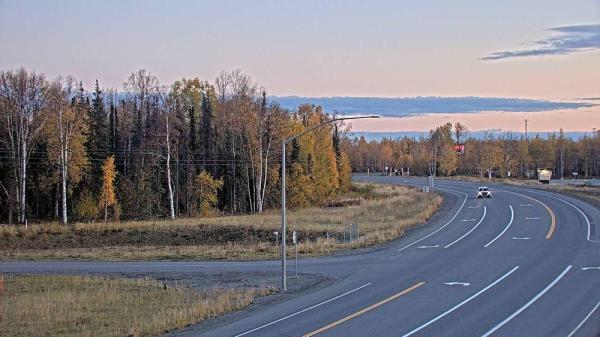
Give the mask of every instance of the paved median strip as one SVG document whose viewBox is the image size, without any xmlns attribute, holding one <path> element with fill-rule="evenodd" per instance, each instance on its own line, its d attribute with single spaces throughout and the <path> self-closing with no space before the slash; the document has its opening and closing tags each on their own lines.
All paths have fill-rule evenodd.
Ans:
<svg viewBox="0 0 600 337">
<path fill-rule="evenodd" d="M 391 301 L 412 291 L 425 284 L 425 282 L 420 282 L 398 293 L 365 308 L 343 318 L 327 325 L 314 331 L 304 335 L 304 337 L 309 337 L 314 336 L 325 331 L 345 322 L 363 314 L 378 307 Z"/>
</svg>

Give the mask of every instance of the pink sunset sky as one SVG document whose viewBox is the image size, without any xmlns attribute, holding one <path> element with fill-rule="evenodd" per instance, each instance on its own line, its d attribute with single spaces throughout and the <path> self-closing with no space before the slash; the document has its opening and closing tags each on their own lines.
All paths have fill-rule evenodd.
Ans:
<svg viewBox="0 0 600 337">
<path fill-rule="evenodd" d="M 503 131 L 524 131 L 524 120 L 528 119 L 528 131 L 535 132 L 558 131 L 562 128 L 565 131 L 590 131 L 594 128 L 600 130 L 600 108 L 596 107 L 567 110 L 536 112 L 499 112 L 427 114 L 400 118 L 386 118 L 358 120 L 352 122 L 352 131 L 385 132 L 418 131 L 429 130 L 447 122 L 460 122 L 468 127 L 472 131 L 483 131 L 493 129 L 499 129 Z"/>
<path fill-rule="evenodd" d="M 5 46 L 0 53 L 0 69 L 7 70 L 23 66 L 53 78 L 60 75 L 74 75 L 91 91 L 96 78 L 104 89 L 123 90 L 122 84 L 131 72 L 144 68 L 156 75 L 163 85 L 185 77 L 211 81 L 222 70 L 242 69 L 272 96 L 331 97 L 336 96 L 387 97 L 437 96 L 442 97 L 497 97 L 576 102 L 581 98 L 600 98 L 600 0 L 528 0 L 483 1 L 473 0 L 441 1 L 347 0 L 265 1 L 151 0 L 144 1 L 122 0 L 56 1 L 0 0 L 0 45 Z M 586 131 L 600 126 L 600 112 L 597 106 L 576 109 L 540 112 L 477 112 L 444 114 L 428 113 L 406 117 L 353 122 L 355 131 L 414 131 L 427 130 L 446 121 L 462 121 L 473 131 L 495 129 L 522 131 L 524 118 L 530 120 L 529 129 L 533 131 Z"/>
</svg>

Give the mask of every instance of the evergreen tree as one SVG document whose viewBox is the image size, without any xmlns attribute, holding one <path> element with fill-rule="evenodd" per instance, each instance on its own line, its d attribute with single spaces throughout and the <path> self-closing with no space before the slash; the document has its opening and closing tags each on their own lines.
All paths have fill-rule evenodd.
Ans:
<svg viewBox="0 0 600 337">
<path fill-rule="evenodd" d="M 103 94 L 100 88 L 98 80 L 96 80 L 94 90 L 92 94 L 91 108 L 89 108 L 89 104 L 86 103 L 87 109 L 89 113 L 90 135 L 87 145 L 88 152 L 91 160 L 91 176 L 96 177 L 101 174 L 101 164 L 108 155 L 108 128 L 104 104 Z M 94 179 L 88 179 L 86 182 L 87 186 L 95 193 L 99 192 L 100 186 L 98 180 Z"/>
<path fill-rule="evenodd" d="M 292 142 L 292 148 L 290 156 L 290 162 L 289 166 L 293 165 L 291 164 L 300 160 L 300 145 L 298 139 L 293 139 Z"/>
<path fill-rule="evenodd" d="M 341 155 L 340 143 L 340 139 L 339 135 L 338 128 L 337 124 L 334 124 L 334 129 L 332 143 L 333 141 L 333 147 L 338 161 L 338 163 Z"/>
<path fill-rule="evenodd" d="M 213 110 L 208 91 L 207 89 L 203 94 L 201 107 L 202 113 L 200 124 L 200 131 L 202 151 L 202 155 L 203 169 L 210 173 L 214 173 L 214 165 L 210 165 L 209 161 L 214 158 L 215 142 L 215 137 L 213 123 Z"/>
<path fill-rule="evenodd" d="M 197 169 L 197 147 L 196 132 L 197 134 L 196 127 L 196 119 L 195 115 L 194 106 L 192 105 L 189 109 L 189 140 L 190 158 L 193 162 L 192 167 L 193 168 Z"/>
</svg>

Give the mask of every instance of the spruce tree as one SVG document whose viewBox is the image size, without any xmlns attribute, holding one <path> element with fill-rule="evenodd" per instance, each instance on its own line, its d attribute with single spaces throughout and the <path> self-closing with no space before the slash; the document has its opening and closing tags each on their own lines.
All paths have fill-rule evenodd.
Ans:
<svg viewBox="0 0 600 337">
<path fill-rule="evenodd" d="M 215 143 L 215 137 L 213 127 L 213 109 L 210 100 L 208 92 L 204 92 L 201 106 L 202 114 L 200 124 L 200 131 L 202 151 L 202 156 L 203 168 L 209 172 L 209 173 L 214 174 L 214 170 L 211 168 L 215 165 L 209 165 L 207 169 L 206 164 L 212 159 L 214 155 Z"/>
<path fill-rule="evenodd" d="M 189 110 L 189 142 L 190 158 L 192 161 L 192 168 L 194 168 L 194 171 L 197 171 L 197 147 L 196 132 L 197 134 L 196 127 L 196 118 L 193 104 Z"/>
</svg>

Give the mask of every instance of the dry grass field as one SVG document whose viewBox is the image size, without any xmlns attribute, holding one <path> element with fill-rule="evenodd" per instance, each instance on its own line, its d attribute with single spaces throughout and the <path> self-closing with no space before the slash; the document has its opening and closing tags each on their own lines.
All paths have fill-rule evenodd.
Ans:
<svg viewBox="0 0 600 337">
<path fill-rule="evenodd" d="M 169 331 L 232 311 L 240 309 L 252 303 L 255 297 L 270 294 L 273 289 L 214 289 L 202 294 L 183 287 L 167 287 L 160 282 L 147 279 L 136 280 L 132 279 L 82 276 L 13 276 L 4 278 L 4 288 L 0 293 L 0 335 L 7 337 L 16 337 L 27 336 L 31 337 L 78 336 L 88 337 L 121 336 L 157 336 Z"/>
<path fill-rule="evenodd" d="M 236 260 L 273 258 L 279 254 L 273 233 L 280 227 L 280 215 L 275 210 L 261 214 L 217 217 L 211 218 L 183 218 L 172 221 L 159 220 L 103 223 L 79 223 L 70 228 L 57 224 L 31 225 L 26 231 L 23 227 L 0 226 L 0 259 L 90 259 L 113 260 L 200 259 L 231 259 Z M 291 231 L 296 230 L 299 234 L 298 253 L 306 255 L 317 255 L 330 253 L 336 250 L 369 246 L 402 236 L 406 228 L 423 223 L 436 211 L 443 199 L 438 195 L 433 193 L 423 193 L 414 188 L 382 185 L 359 185 L 340 200 L 354 200 L 349 205 L 338 207 L 313 207 L 289 211 L 288 216 L 288 240 L 291 240 Z M 361 237 L 349 243 L 340 239 L 350 224 L 358 224 Z"/>
</svg>

